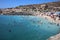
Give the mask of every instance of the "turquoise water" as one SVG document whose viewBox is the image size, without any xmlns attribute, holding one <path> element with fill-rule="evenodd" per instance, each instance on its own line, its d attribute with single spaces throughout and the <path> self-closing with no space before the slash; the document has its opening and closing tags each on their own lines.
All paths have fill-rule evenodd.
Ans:
<svg viewBox="0 0 60 40">
<path fill-rule="evenodd" d="M 0 15 L 0 40 L 45 40 L 49 38 L 49 37 L 58 33 L 59 33 L 60 29 L 59 30 L 60 27 L 55 24 L 56 23 L 50 24 L 51 23 L 47 20 L 39 17 L 33 16 L 8 16 L 2 15 L 4 16 Z"/>
</svg>

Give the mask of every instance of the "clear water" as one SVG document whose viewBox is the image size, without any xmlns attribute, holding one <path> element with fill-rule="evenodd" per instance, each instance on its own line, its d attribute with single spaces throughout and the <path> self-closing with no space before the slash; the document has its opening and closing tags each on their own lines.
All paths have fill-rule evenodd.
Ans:
<svg viewBox="0 0 60 40">
<path fill-rule="evenodd" d="M 49 37 L 58 33 L 59 33 L 60 29 L 59 30 L 60 27 L 55 24 L 49 24 L 51 23 L 47 20 L 39 17 L 33 16 L 8 16 L 2 15 L 4 16 L 0 15 L 0 40 L 45 40 L 49 38 Z"/>
</svg>

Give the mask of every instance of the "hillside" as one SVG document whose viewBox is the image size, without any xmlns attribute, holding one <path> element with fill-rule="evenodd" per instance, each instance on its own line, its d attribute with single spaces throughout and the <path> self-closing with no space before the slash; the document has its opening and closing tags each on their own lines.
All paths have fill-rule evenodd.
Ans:
<svg viewBox="0 0 60 40">
<path fill-rule="evenodd" d="M 15 8 L 20 8 L 26 10 L 24 9 L 29 10 L 31 10 L 29 9 L 36 11 L 34 10 L 39 10 L 40 12 L 43 11 L 43 12 L 46 11 L 46 10 L 51 12 L 51 10 L 56 11 L 60 11 L 60 1 L 58 2 L 53 2 L 40 4 L 36 4 L 28 5 L 18 6 Z"/>
<path fill-rule="evenodd" d="M 19 14 L 23 13 L 24 14 L 25 13 L 26 15 L 26 13 L 30 15 L 30 14 L 33 15 L 31 13 L 44 12 L 51 12 L 60 11 L 60 1 L 58 2 L 53 2 L 40 4 L 36 4 L 28 5 L 24 5 L 18 6 L 14 8 L 8 8 L 1 10 L 0 11 L 0 15 L 2 11 L 3 14 L 9 14 L 13 13 L 14 14 L 19 13 Z"/>
<path fill-rule="evenodd" d="M 19 6 L 17 7 L 34 7 L 32 6 L 36 7 L 39 7 L 44 4 L 47 4 L 48 6 L 59 7 L 60 7 L 60 1 L 58 2 L 52 2 L 48 3 L 38 4 L 27 5 Z"/>
</svg>

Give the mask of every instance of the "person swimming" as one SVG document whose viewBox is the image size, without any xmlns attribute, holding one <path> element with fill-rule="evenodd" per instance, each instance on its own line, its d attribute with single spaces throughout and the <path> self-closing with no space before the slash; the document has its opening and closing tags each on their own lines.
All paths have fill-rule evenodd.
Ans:
<svg viewBox="0 0 60 40">
<path fill-rule="evenodd" d="M 50 26 L 47 27 L 50 28 Z"/>
<path fill-rule="evenodd" d="M 59 26 L 59 23 L 56 25 Z"/>
<path fill-rule="evenodd" d="M 11 32 L 11 29 L 9 29 L 9 32 Z"/>
</svg>

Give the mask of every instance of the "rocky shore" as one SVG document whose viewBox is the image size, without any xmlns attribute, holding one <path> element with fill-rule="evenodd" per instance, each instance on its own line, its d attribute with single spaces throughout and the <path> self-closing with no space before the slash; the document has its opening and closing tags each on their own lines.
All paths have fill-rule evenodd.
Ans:
<svg viewBox="0 0 60 40">
<path fill-rule="evenodd" d="M 58 26 L 60 25 L 60 6 L 60 2 L 54 2 L 50 3 L 38 4 L 30 5 L 18 6 L 14 8 L 12 8 L 0 9 L 0 15 L 31 15 L 35 16 L 42 17 L 46 19 L 47 19 L 52 22 L 57 23 L 57 27 Z M 60 40 L 60 33 L 56 35 L 49 38 L 48 40 Z M 55 12 L 59 12 L 59 13 L 57 13 Z"/>
<path fill-rule="evenodd" d="M 48 39 L 46 40 L 60 40 L 60 33 L 54 36 L 52 36 Z"/>
</svg>

